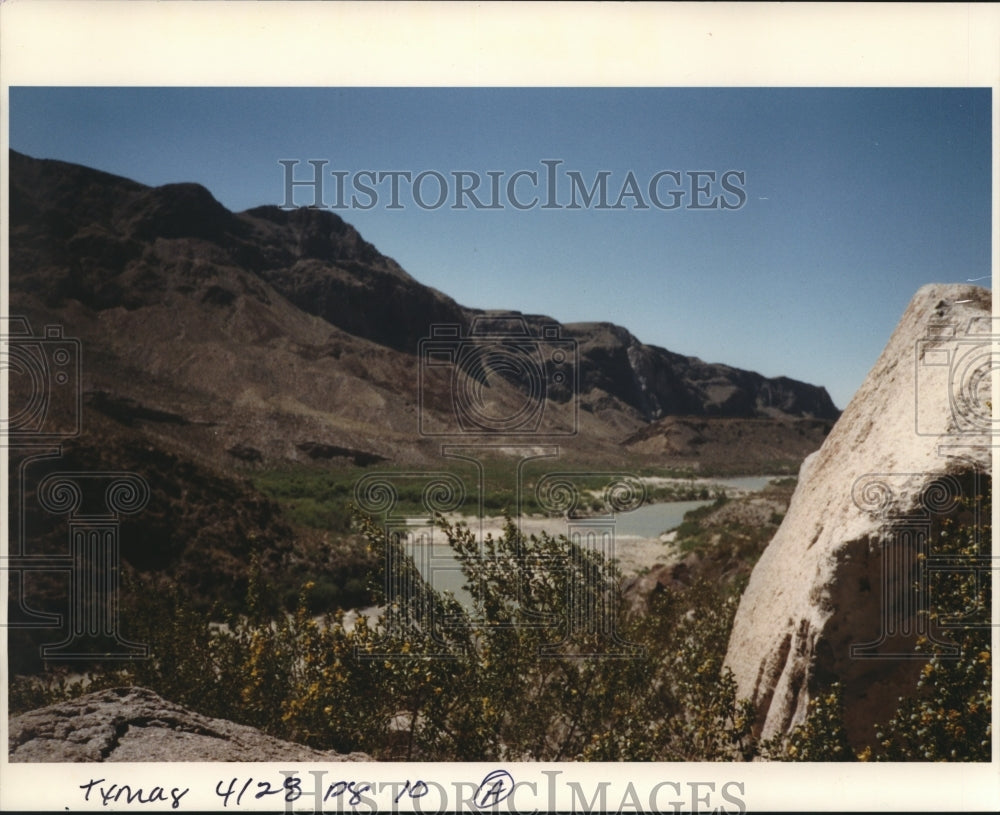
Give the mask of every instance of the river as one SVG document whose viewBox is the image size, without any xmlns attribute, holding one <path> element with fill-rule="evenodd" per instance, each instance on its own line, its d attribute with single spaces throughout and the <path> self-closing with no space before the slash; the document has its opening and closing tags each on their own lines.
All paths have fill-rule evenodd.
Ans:
<svg viewBox="0 0 1000 815">
<path fill-rule="evenodd" d="M 681 524 L 686 513 L 699 507 L 711 504 L 713 500 L 687 500 L 644 504 L 633 511 L 618 514 L 606 520 L 603 530 L 612 530 L 606 554 L 616 560 L 622 573 L 627 576 L 668 558 L 673 554 L 672 536 L 667 534 Z M 432 530 L 428 527 L 411 527 L 415 540 L 410 546 L 410 550 L 422 574 L 439 590 L 452 591 L 459 600 L 466 602 L 471 598 L 462 587 L 466 580 L 441 530 Z M 649 487 L 672 485 L 704 487 L 711 492 L 723 488 L 731 495 L 762 490 L 776 476 L 749 476 L 736 478 L 687 480 L 651 478 L 646 480 Z M 553 536 L 570 534 L 570 521 L 561 517 L 526 516 L 519 520 L 519 528 L 525 535 L 539 534 L 544 531 Z M 455 516 L 448 520 L 466 522 L 478 537 L 489 533 L 496 537 L 502 534 L 505 521 L 503 517 L 489 517 L 479 520 Z M 588 519 L 577 526 L 584 527 L 594 519 Z"/>
</svg>

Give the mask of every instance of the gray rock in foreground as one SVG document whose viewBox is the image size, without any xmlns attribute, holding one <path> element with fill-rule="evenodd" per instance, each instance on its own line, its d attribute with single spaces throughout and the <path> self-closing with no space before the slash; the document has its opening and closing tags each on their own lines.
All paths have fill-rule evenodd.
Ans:
<svg viewBox="0 0 1000 815">
<path fill-rule="evenodd" d="M 148 689 L 135 687 L 109 689 L 12 717 L 9 730 L 9 758 L 11 762 L 173 762 L 190 761 L 259 762 L 281 760 L 304 761 L 370 761 L 370 757 L 362 753 L 341 754 L 331 751 L 321 751 L 268 736 L 254 728 L 204 716 L 163 699 Z"/>
</svg>

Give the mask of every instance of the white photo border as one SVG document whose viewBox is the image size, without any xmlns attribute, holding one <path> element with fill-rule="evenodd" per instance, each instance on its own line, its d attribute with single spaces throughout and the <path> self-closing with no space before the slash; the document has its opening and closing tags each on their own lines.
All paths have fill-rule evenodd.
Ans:
<svg viewBox="0 0 1000 815">
<path fill-rule="evenodd" d="M 987 4 L 528 4 L 474 3 L 119 2 L 12 0 L 0 3 L 0 211 L 6 214 L 10 87 L 27 85 L 270 86 L 692 86 L 992 87 L 993 201 L 992 271 L 995 281 L 1000 267 L 1000 240 L 997 233 L 1000 112 L 1000 9 Z M 743 784 L 741 798 L 749 810 L 819 810 L 1000 811 L 996 709 L 994 713 L 994 759 L 989 765 L 866 764 L 503 764 L 515 779 L 538 784 L 537 800 L 526 795 L 519 807 L 566 809 L 572 802 L 562 794 L 568 780 L 592 786 L 597 778 L 611 782 L 607 801 L 617 807 L 630 782 L 640 791 L 664 782 L 708 785 Z M 77 765 L 9 764 L 6 749 L 0 751 L 0 808 L 4 810 L 103 809 L 99 800 L 84 801 L 80 787 L 95 777 L 119 777 L 136 786 L 190 789 L 179 809 L 222 809 L 215 787 L 220 778 L 281 778 L 281 770 L 318 771 L 386 782 L 418 777 L 448 786 L 477 781 L 498 767 L 484 764 L 186 764 Z M 4 215 L 0 233 L 3 303 L 6 310 L 8 224 Z M 6 687 L 0 705 L 0 730 L 7 736 Z M 546 797 L 546 784 L 555 776 L 561 788 L 556 799 Z M 0 608 L 6 610 L 6 581 L 0 581 Z M 0 472 L 6 473 L 6 450 L 0 447 Z M 5 523 L 0 555 L 7 552 Z M 0 382 L 0 398 L 6 399 L 6 382 Z M 0 655 L 6 668 L 6 637 Z M 994 627 L 994 656 L 1000 632 Z M 255 804 L 273 810 L 274 801 Z M 993 312 L 1000 313 L 996 289 Z"/>
</svg>

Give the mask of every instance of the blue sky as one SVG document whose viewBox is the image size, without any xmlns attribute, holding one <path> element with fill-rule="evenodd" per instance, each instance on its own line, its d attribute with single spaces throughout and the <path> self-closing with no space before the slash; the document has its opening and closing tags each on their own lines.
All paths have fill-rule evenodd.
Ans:
<svg viewBox="0 0 1000 815">
<path fill-rule="evenodd" d="M 824 385 L 842 409 L 871 368 L 915 289 L 927 282 L 961 282 L 990 275 L 991 98 L 989 89 L 601 88 L 510 89 L 68 88 L 15 87 L 10 90 L 10 146 L 31 155 L 77 162 L 151 184 L 197 180 L 233 211 L 284 201 L 282 159 L 300 159 L 297 178 L 308 176 L 307 159 L 326 160 L 326 172 L 395 171 L 476 172 L 488 183 L 486 172 L 536 171 L 544 178 L 543 160 L 561 160 L 558 200 L 569 201 L 567 171 L 577 171 L 588 185 L 604 170 L 614 200 L 631 170 L 643 191 L 658 171 L 703 172 L 743 172 L 745 203 L 736 209 L 690 209 L 691 188 L 678 209 L 637 209 L 629 198 L 622 209 L 483 209 L 421 208 L 404 194 L 401 209 L 388 209 L 388 181 L 375 208 L 338 210 L 365 237 L 416 277 L 468 306 L 547 314 L 561 321 L 610 321 L 626 326 L 642 341 L 712 361 Z M 438 187 L 428 181 L 424 197 L 434 198 Z M 299 189 L 295 203 L 311 203 L 311 197 Z M 522 178 L 521 201 L 533 195 Z M 718 183 L 710 186 L 709 199 L 723 192 Z"/>
</svg>

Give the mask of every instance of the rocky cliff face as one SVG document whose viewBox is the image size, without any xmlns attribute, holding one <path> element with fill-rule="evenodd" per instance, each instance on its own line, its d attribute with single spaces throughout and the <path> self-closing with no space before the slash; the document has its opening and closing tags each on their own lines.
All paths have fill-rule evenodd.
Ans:
<svg viewBox="0 0 1000 815">
<path fill-rule="evenodd" d="M 990 433 L 995 433 L 988 392 L 997 352 L 990 314 L 990 292 L 977 287 L 932 285 L 922 288 L 912 300 L 882 355 L 818 452 L 805 460 L 786 518 L 753 571 L 735 620 L 726 659 L 735 674 L 740 695 L 751 697 L 760 708 L 759 729 L 765 737 L 787 733 L 805 718 L 809 699 L 836 680 L 843 684 L 848 738 L 859 747 L 873 739 L 872 725 L 893 715 L 897 697 L 912 689 L 923 660 L 914 649 L 920 635 L 947 642 L 947 632 L 930 628 L 923 611 L 929 608 L 926 565 L 933 560 L 932 544 L 944 518 L 958 516 L 963 523 L 976 524 L 976 512 L 990 512 L 974 502 L 991 465 Z"/>
<path fill-rule="evenodd" d="M 370 756 L 362 753 L 341 754 L 331 751 L 321 751 L 268 736 L 254 728 L 202 715 L 167 701 L 147 689 L 134 687 L 105 690 L 12 717 L 9 728 L 9 761 L 14 762 L 181 762 L 195 761 L 262 762 L 285 760 L 319 762 L 342 761 L 370 761 Z"/>
<path fill-rule="evenodd" d="M 304 208 L 288 211 L 268 206 L 232 214 L 198 184 L 173 184 L 155 188 L 76 165 L 10 153 L 10 280 L 12 313 L 28 315 L 34 323 L 60 323 L 85 345 L 84 385 L 95 408 L 128 405 L 147 426 L 166 416 L 187 422 L 182 431 L 160 420 L 156 429 L 202 454 L 253 449 L 264 460 L 302 460 L 302 444 L 350 449 L 400 461 L 419 459 L 418 412 L 442 426 L 453 424 L 453 392 L 464 392 L 461 378 L 438 393 L 419 393 L 420 345 L 440 323 L 459 327 L 451 345 L 462 349 L 477 320 L 487 316 L 419 283 L 333 212 Z M 549 344 L 541 330 L 555 328 L 556 341 L 571 337 L 577 344 L 580 426 L 590 458 L 613 453 L 621 439 L 664 415 L 834 419 L 839 413 L 823 388 L 709 363 L 643 344 L 623 328 L 603 323 L 561 326 L 548 317 L 525 315 L 523 319 L 544 360 Z M 502 375 L 488 378 L 488 391 L 500 409 L 525 402 L 517 383 Z M 554 409 L 541 412 L 546 421 L 568 397 L 546 380 L 542 390 Z"/>
<path fill-rule="evenodd" d="M 759 374 L 678 354 L 640 341 L 624 328 L 606 323 L 579 323 L 566 326 L 566 333 L 579 342 L 581 393 L 606 392 L 638 411 L 646 423 L 671 415 L 747 418 L 805 418 L 834 419 L 840 414 L 825 389 L 783 377 L 767 378 Z"/>
</svg>

